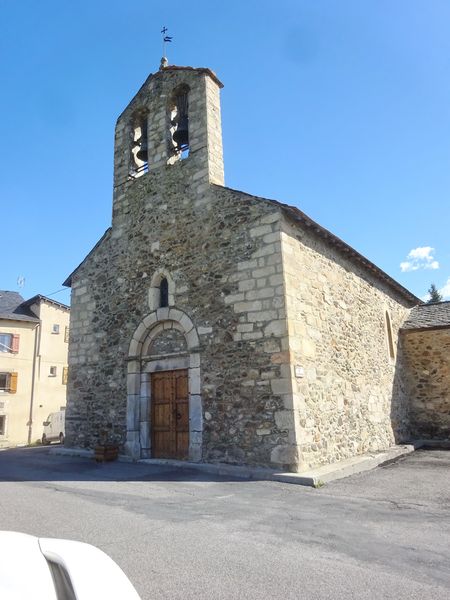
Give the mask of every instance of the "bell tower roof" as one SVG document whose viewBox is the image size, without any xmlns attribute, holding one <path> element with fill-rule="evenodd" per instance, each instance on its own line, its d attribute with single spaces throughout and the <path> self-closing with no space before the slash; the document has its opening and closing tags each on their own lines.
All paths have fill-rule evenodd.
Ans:
<svg viewBox="0 0 450 600">
<path fill-rule="evenodd" d="M 203 73 L 209 76 L 220 88 L 224 88 L 224 84 L 220 81 L 216 74 L 211 69 L 207 68 L 197 68 L 189 66 L 165 65 L 160 67 L 159 71 L 165 71 L 163 72 L 171 71 L 175 72 L 176 71 L 188 71 L 200 73 Z"/>
<path fill-rule="evenodd" d="M 180 72 L 204 74 L 210 77 L 213 82 L 217 85 L 219 89 L 223 89 L 224 85 L 213 70 L 205 67 L 198 67 L 171 65 L 167 64 L 167 60 L 164 56 L 161 60 L 161 65 L 158 71 L 150 73 L 139 89 L 129 103 L 118 117 L 117 120 L 118 122 L 122 116 L 136 97 L 149 85 L 150 81 L 156 78 L 163 73 L 173 73 Z"/>
</svg>

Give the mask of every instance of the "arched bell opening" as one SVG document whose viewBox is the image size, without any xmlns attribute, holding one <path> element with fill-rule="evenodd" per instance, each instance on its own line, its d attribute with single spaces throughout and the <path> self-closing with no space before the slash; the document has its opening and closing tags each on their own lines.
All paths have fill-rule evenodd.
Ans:
<svg viewBox="0 0 450 600">
<path fill-rule="evenodd" d="M 169 130 L 169 154 L 176 157 L 179 161 L 189 157 L 190 142 L 189 133 L 189 94 L 190 88 L 186 84 L 182 84 L 174 89 L 170 97 L 168 108 Z"/>
<path fill-rule="evenodd" d="M 131 163 L 130 168 L 130 176 L 135 178 L 149 171 L 148 152 L 148 112 L 146 109 L 142 109 L 135 112 L 131 119 L 131 138 L 130 159 Z"/>
</svg>

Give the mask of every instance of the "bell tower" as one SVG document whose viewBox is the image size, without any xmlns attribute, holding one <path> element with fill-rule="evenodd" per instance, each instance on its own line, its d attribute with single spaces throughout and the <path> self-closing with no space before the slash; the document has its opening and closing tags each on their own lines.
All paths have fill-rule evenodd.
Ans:
<svg viewBox="0 0 450 600">
<path fill-rule="evenodd" d="M 224 86 L 210 69 L 168 65 L 163 58 L 159 72 L 150 75 L 118 119 L 115 132 L 114 169 L 114 190 L 120 194 L 127 185 L 137 179 L 174 167 L 181 162 L 190 166 L 184 176 L 191 176 L 209 183 L 224 185 L 224 176 L 220 106 L 220 89 Z"/>
</svg>

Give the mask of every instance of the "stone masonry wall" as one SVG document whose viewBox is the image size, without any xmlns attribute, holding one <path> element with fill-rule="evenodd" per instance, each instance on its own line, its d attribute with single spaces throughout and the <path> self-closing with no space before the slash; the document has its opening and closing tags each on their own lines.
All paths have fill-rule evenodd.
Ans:
<svg viewBox="0 0 450 600">
<path fill-rule="evenodd" d="M 337 461 L 365 452 L 385 449 L 403 436 L 407 436 L 408 419 L 403 382 L 396 368 L 397 355 L 391 360 L 388 350 L 385 311 L 389 311 L 395 345 L 397 345 L 398 331 L 408 311 L 404 300 L 330 245 L 296 224 L 286 221 L 283 228 L 282 243 L 292 380 L 297 434 L 301 456 L 301 469 Z"/>
<path fill-rule="evenodd" d="M 421 439 L 450 440 L 450 329 L 435 330 L 422 331 L 404 330 L 401 335 L 401 343 L 405 360 L 405 364 L 410 406 L 411 438 L 415 440 Z"/>
<path fill-rule="evenodd" d="M 217 186 L 200 185 L 190 158 L 177 164 L 159 168 L 124 186 L 116 195 L 113 229 L 73 276 L 72 318 L 66 440 L 69 445 L 91 447 L 104 435 L 123 445 L 126 432 L 126 379 L 128 346 L 137 326 L 149 312 L 148 296 L 151 277 L 162 268 L 174 281 L 173 305 L 187 314 L 194 324 L 200 340 L 200 366 L 203 413 L 203 460 L 276 466 L 295 470 L 297 457 L 294 432 L 280 241 L 280 211 L 273 204 Z"/>
</svg>

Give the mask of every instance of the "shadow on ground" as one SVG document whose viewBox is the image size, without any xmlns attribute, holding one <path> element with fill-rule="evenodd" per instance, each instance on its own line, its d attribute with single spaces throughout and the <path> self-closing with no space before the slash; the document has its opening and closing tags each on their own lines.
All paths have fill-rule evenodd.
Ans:
<svg viewBox="0 0 450 600">
<path fill-rule="evenodd" d="M 0 451 L 0 482 L 23 481 L 182 481 L 214 482 L 237 481 L 253 481 L 257 480 L 202 472 L 195 469 L 175 467 L 168 465 L 155 465 L 120 462 L 96 463 L 93 458 L 68 457 L 52 454 L 49 447 L 31 447 L 27 448 L 17 448 Z"/>
</svg>

